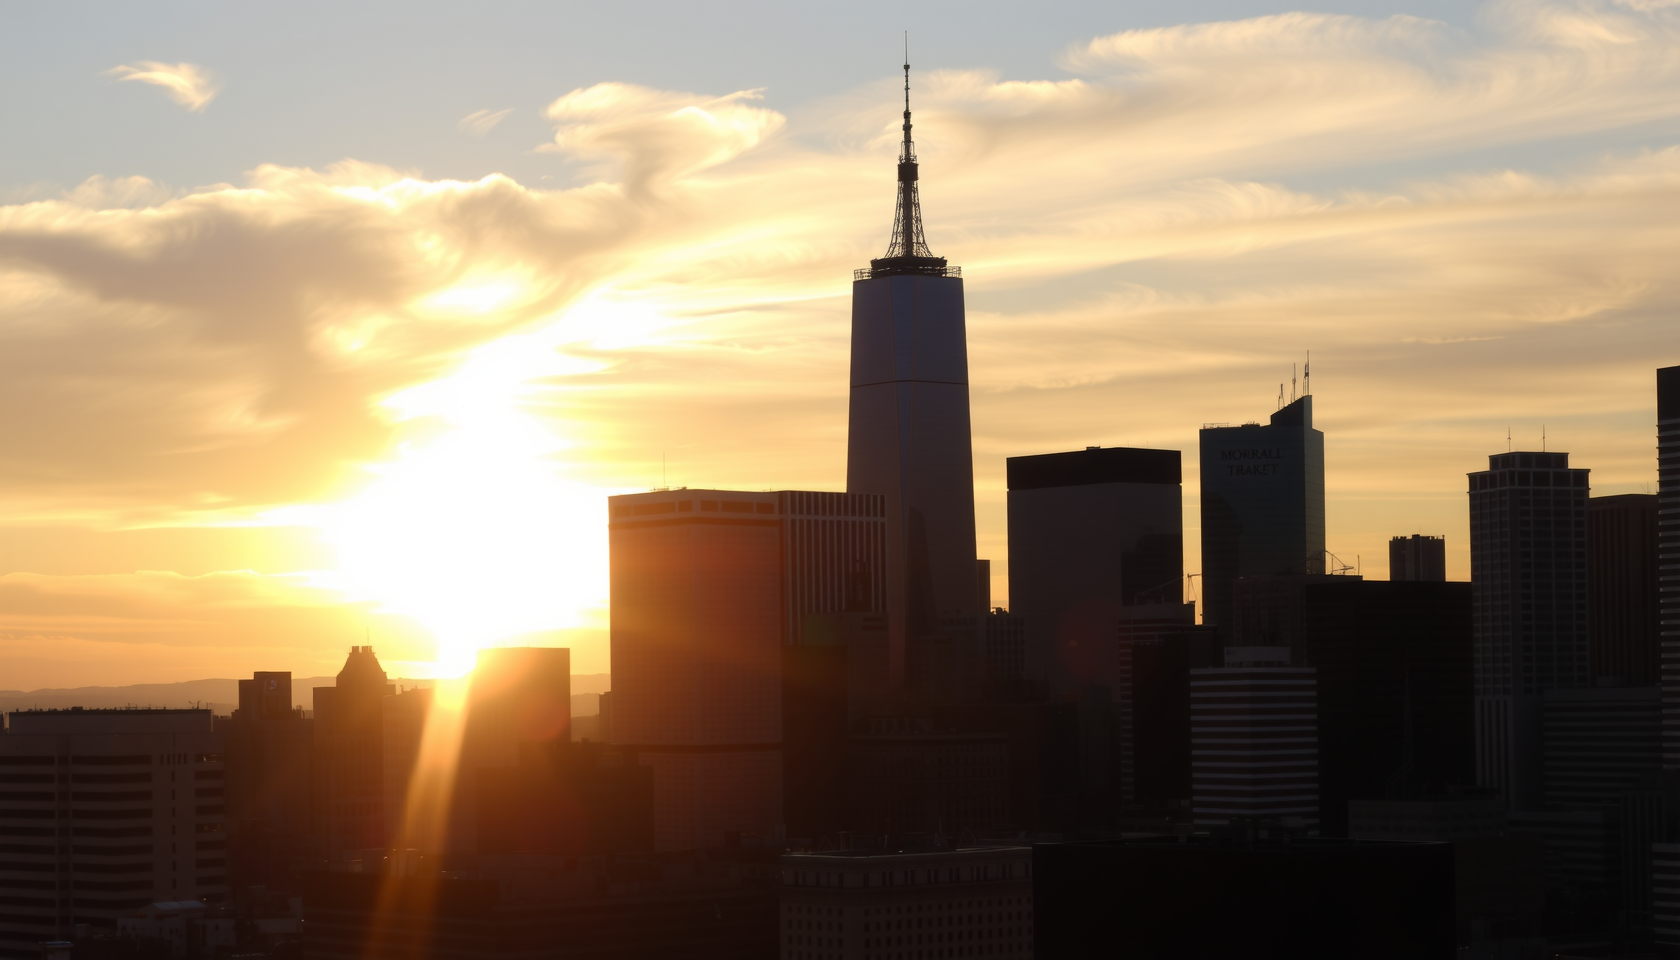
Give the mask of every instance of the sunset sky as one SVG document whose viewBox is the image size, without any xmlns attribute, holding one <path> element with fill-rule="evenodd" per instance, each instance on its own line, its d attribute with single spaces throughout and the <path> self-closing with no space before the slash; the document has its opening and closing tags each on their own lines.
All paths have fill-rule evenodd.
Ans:
<svg viewBox="0 0 1680 960">
<path fill-rule="evenodd" d="M 1195 431 L 1204 423 L 1265 419 L 1307 351 L 1327 460 L 1329 549 L 1383 578 L 1390 535 L 1445 534 L 1451 578 L 1468 578 L 1466 475 L 1512 443 L 1568 451 L 1601 494 L 1655 491 L 1654 367 L 1680 363 L 1680 1 L 1451 3 L 1174 2 L 1084 4 L 5 4 L 0 21 L 0 689 L 154 682 L 290 669 L 301 676 L 336 672 L 349 645 L 371 640 L 393 673 L 450 672 L 492 642 L 567 643 L 578 673 L 606 671 L 605 496 L 662 485 L 838 490 L 844 481 L 850 271 L 884 252 L 891 223 L 902 31 L 908 29 L 928 243 L 964 270 L 968 311 L 980 554 L 994 560 L 996 602 L 1007 600 L 1004 458 L 1102 444 L 1184 450 L 1187 571 L 1200 570 Z"/>
</svg>

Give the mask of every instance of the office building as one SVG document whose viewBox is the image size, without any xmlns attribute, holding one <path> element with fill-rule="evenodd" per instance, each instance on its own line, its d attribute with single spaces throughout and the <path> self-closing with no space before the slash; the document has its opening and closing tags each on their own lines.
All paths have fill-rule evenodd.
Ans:
<svg viewBox="0 0 1680 960">
<path fill-rule="evenodd" d="M 1217 645 L 1216 631 L 1209 627 L 1128 619 L 1120 622 L 1120 641 L 1117 653 L 1119 679 L 1115 699 L 1119 733 L 1119 801 L 1123 812 L 1172 815 L 1191 798 L 1190 670 L 1223 666 L 1223 652 Z"/>
<path fill-rule="evenodd" d="M 785 491 L 764 493 L 683 489 L 610 497 L 612 712 L 612 741 L 635 749 L 641 762 L 653 768 L 656 848 L 663 851 L 718 846 L 728 832 L 769 836 L 783 827 L 783 689 L 786 647 L 805 634 L 805 617 L 815 614 L 882 614 L 887 601 L 886 504 L 883 496 Z M 964 580 L 973 588 L 974 566 L 970 556 Z"/>
<path fill-rule="evenodd" d="M 1303 396 L 1273 414 L 1268 424 L 1206 425 L 1200 432 L 1200 463 L 1204 621 L 1229 631 L 1233 612 L 1235 584 L 1240 578 L 1267 575 L 1325 573 L 1324 440 L 1322 432 L 1313 428 L 1311 394 Z"/>
<path fill-rule="evenodd" d="M 1408 537 L 1391 537 L 1389 548 L 1389 580 L 1394 581 L 1446 581 L 1445 537 L 1414 534 Z"/>
<path fill-rule="evenodd" d="M 1658 499 L 1656 495 L 1628 494 L 1588 498 L 1587 506 L 1588 629 L 1592 672 L 1595 679 L 1633 687 L 1659 687 L 1661 658 L 1658 613 Z"/>
<path fill-rule="evenodd" d="M 313 777 L 316 858 L 342 864 L 382 859 L 391 845 L 413 839 L 404 836 L 409 788 L 431 702 L 430 689 L 400 691 L 388 678 L 371 646 L 352 646 L 334 686 L 314 687 Z"/>
<path fill-rule="evenodd" d="M 1350 573 L 1333 574 L 1287 574 L 1244 577 L 1234 583 L 1232 612 L 1219 630 L 1225 645 L 1279 647 L 1289 650 L 1291 664 L 1305 664 L 1306 651 L 1302 641 L 1306 617 L 1306 591 L 1310 586 L 1362 581 L 1361 575 Z"/>
<path fill-rule="evenodd" d="M 313 723 L 294 702 L 291 672 L 260 671 L 238 682 L 239 706 L 230 718 L 217 725 L 224 738 L 230 882 L 235 887 L 260 885 L 277 890 L 289 889 L 294 866 L 308 859 L 311 840 L 311 779 L 313 763 Z"/>
<path fill-rule="evenodd" d="M 1069 693 L 1089 684 L 1111 685 L 1116 623 L 1134 608 L 1171 608 L 1174 616 L 1183 605 L 1182 477 L 1179 451 L 1092 446 L 1082 451 L 1008 458 L 1007 465 L 1011 611 L 1023 619 L 1033 674 L 1057 693 Z"/>
<path fill-rule="evenodd" d="M 1489 469 L 1469 474 L 1472 589 L 1474 615 L 1478 782 L 1503 792 L 1514 810 L 1537 809 L 1543 801 L 1541 695 L 1545 690 L 1587 687 L 1592 684 L 1587 635 L 1586 507 L 1589 470 L 1568 467 L 1568 453 L 1514 452 L 1489 456 Z"/>
<path fill-rule="evenodd" d="M 962 697 L 980 683 L 979 614 L 984 611 L 976 594 L 976 549 L 965 315 L 961 271 L 930 252 L 923 231 L 918 192 L 918 167 L 912 138 L 906 67 L 906 93 L 895 221 L 887 254 L 854 274 L 846 489 L 851 493 L 877 495 L 885 498 L 887 607 L 891 675 L 895 686 L 909 682 L 935 697 Z M 926 642 L 938 648 L 924 652 L 911 649 Z"/>
<path fill-rule="evenodd" d="M 494 857 L 512 854 L 526 857 L 604 855 L 651 852 L 653 848 L 653 814 L 652 771 L 626 750 L 601 743 L 548 741 L 522 743 L 518 756 L 510 765 L 479 767 L 456 789 L 456 803 L 470 802 L 473 853 Z"/>
<path fill-rule="evenodd" d="M 1372 960 L 1449 960 L 1455 956 L 1454 849 L 1445 843 L 1283 838 L 1252 833 L 1239 837 L 1175 836 L 1036 844 L 1033 849 L 1035 957 L 1039 960 L 1085 960 L 1092 957 L 1124 957 L 1145 960 L 1341 960 L 1352 956 Z"/>
<path fill-rule="evenodd" d="M 1319 791 L 1317 684 L 1314 668 L 1287 666 L 1287 652 L 1280 648 L 1226 648 L 1225 652 L 1226 667 L 1191 670 L 1189 679 L 1192 810 L 1197 827 L 1214 827 L 1235 819 L 1275 819 L 1310 833 L 1318 831 Z"/>
<path fill-rule="evenodd" d="M 0 953 L 18 957 L 40 957 L 40 942 L 70 939 L 81 925 L 114 931 L 118 918 L 156 901 L 179 900 L 223 901 L 228 896 L 223 743 L 209 709 L 88 709 L 78 708 L 11 712 L 0 740 L 0 876 Z"/>
<path fill-rule="evenodd" d="M 1545 805 L 1554 808 L 1620 803 L 1623 793 L 1638 789 L 1645 776 L 1661 767 L 1661 697 L 1658 688 L 1603 687 L 1547 690 L 1541 696 Z"/>
<path fill-rule="evenodd" d="M 1664 692 L 1664 764 L 1680 767 L 1680 366 L 1660 368 L 1657 373 L 1658 459 L 1658 528 L 1659 632 L 1661 643 L 1661 681 Z"/>
<path fill-rule="evenodd" d="M 1023 846 L 983 846 L 936 850 L 846 850 L 784 854 L 781 859 L 781 960 L 874 960 L 891 957 L 979 957 L 1024 960 L 1033 956 L 1033 915 L 1032 850 Z"/>
<path fill-rule="evenodd" d="M 849 743 L 855 726 L 865 717 L 890 709 L 891 690 L 887 675 L 887 632 L 885 615 L 865 613 L 806 614 L 800 638 L 784 647 L 782 730 L 785 818 L 789 837 L 809 839 L 831 835 L 846 828 L 849 815 Z"/>
<path fill-rule="evenodd" d="M 1653 844 L 1653 863 L 1652 886 L 1653 893 L 1652 932 L 1654 942 L 1663 947 L 1673 950 L 1680 947 L 1680 843 L 1668 842 Z M 1676 423 L 1680 426 L 1680 410 L 1676 410 Z"/>
<path fill-rule="evenodd" d="M 1470 583 L 1369 581 L 1351 577 L 1325 577 L 1301 590 L 1299 657 L 1317 670 L 1318 755 L 1323 828 L 1327 835 L 1346 836 L 1349 801 L 1412 798 L 1475 784 L 1474 723 L 1474 677 Z"/>
</svg>

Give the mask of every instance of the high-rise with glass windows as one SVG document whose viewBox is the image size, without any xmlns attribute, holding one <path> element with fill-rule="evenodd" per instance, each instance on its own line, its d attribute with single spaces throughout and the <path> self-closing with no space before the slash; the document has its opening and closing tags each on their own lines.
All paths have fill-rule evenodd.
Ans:
<svg viewBox="0 0 1680 960">
<path fill-rule="evenodd" d="M 1664 739 L 1664 765 L 1680 767 L 1680 365 L 1657 370 L 1658 464 L 1658 585 L 1663 697 Z"/>
<path fill-rule="evenodd" d="M 1589 470 L 1569 467 L 1568 453 L 1522 452 L 1491 455 L 1488 470 L 1469 474 L 1470 520 L 1478 778 L 1482 785 L 1500 789 L 1513 810 L 1537 809 L 1543 802 L 1543 750 L 1541 694 L 1547 690 L 1580 688 L 1592 685 L 1588 631 L 1587 508 Z"/>
</svg>

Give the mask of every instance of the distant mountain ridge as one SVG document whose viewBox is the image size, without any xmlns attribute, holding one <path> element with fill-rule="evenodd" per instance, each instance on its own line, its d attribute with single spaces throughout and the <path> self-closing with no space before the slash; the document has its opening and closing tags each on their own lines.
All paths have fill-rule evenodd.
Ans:
<svg viewBox="0 0 1680 960">
<path fill-rule="evenodd" d="M 126 706 L 171 708 L 206 707 L 219 715 L 230 714 L 238 703 L 238 680 L 217 678 L 159 684 L 141 684 L 112 687 L 45 688 L 32 691 L 0 690 L 0 712 L 37 708 L 48 709 L 79 706 L 89 708 L 113 708 Z M 572 676 L 574 716 L 585 702 L 589 704 L 586 712 L 593 713 L 597 695 L 610 689 L 610 674 L 588 674 Z M 313 705 L 312 691 L 315 687 L 334 685 L 335 676 L 293 678 L 293 699 L 297 705 L 310 709 Z M 430 681 L 392 678 L 392 682 L 405 686 L 427 685 Z"/>
</svg>

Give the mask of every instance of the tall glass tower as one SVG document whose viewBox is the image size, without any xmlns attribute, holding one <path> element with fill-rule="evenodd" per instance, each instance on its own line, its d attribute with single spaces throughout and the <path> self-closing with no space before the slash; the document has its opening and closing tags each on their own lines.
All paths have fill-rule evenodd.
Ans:
<svg viewBox="0 0 1680 960">
<path fill-rule="evenodd" d="M 978 609 L 972 456 L 964 302 L 960 269 L 931 254 L 924 236 L 918 197 L 918 174 L 909 105 L 909 64 L 905 64 L 905 104 L 894 229 L 886 255 L 854 273 L 847 476 L 847 492 L 884 494 L 887 508 L 887 584 L 890 668 L 894 684 L 951 690 L 966 686 L 977 666 Z"/>
</svg>

